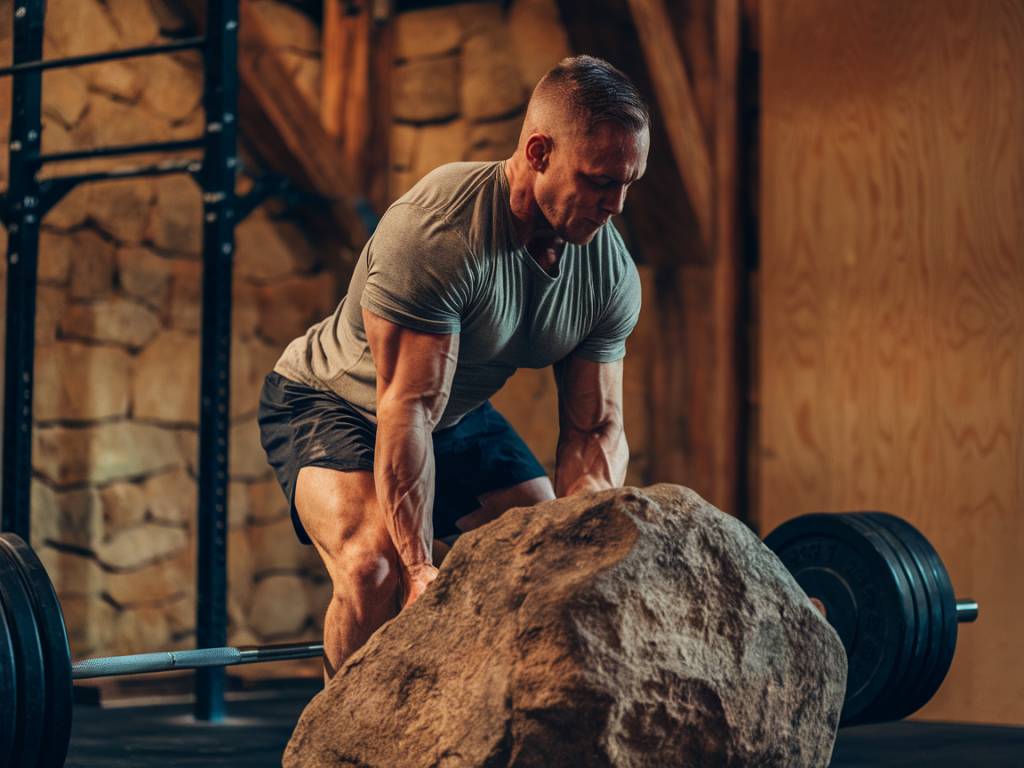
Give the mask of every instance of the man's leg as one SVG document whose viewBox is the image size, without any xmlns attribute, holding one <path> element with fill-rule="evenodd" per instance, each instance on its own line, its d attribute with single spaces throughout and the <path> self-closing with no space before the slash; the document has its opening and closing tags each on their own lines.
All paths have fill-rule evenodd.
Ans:
<svg viewBox="0 0 1024 768">
<path fill-rule="evenodd" d="M 320 467 L 303 467 L 298 474 L 295 493 L 295 506 L 303 526 L 310 537 L 327 570 L 333 586 L 332 597 L 324 620 L 324 652 L 325 678 L 330 679 L 350 655 L 365 643 L 372 633 L 398 612 L 400 593 L 398 558 L 378 506 L 372 473 L 367 471 L 344 472 Z"/>
<path fill-rule="evenodd" d="M 541 476 L 507 487 L 486 492 L 478 497 L 481 505 L 478 509 L 456 520 L 455 525 L 464 532 L 477 528 L 495 519 L 509 509 L 516 507 L 528 507 L 540 502 L 555 498 L 554 489 L 548 477 Z"/>
</svg>

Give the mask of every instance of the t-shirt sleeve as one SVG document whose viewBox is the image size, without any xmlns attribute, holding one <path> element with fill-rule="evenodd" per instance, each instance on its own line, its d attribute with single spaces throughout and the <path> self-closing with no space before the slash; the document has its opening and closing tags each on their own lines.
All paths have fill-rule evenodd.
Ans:
<svg viewBox="0 0 1024 768">
<path fill-rule="evenodd" d="M 460 332 L 462 316 L 472 294 L 470 253 L 465 241 L 448 223 L 432 212 L 412 204 L 400 204 L 391 207 L 381 220 L 366 251 L 367 276 L 360 300 L 360 306 L 396 324 L 423 332 L 445 334 Z"/>
<path fill-rule="evenodd" d="M 641 305 L 641 286 L 638 271 L 630 259 L 625 274 L 614 290 L 610 301 L 600 320 L 587 337 L 578 345 L 573 354 L 593 362 L 613 362 L 623 359 L 626 353 L 626 340 L 638 321 Z"/>
</svg>

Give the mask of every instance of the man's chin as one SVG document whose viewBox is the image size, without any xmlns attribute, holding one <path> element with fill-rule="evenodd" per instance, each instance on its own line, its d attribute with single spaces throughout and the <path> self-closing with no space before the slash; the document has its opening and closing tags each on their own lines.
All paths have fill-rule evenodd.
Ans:
<svg viewBox="0 0 1024 768">
<path fill-rule="evenodd" d="M 580 246 L 589 244 L 594 238 L 600 229 L 600 227 L 595 225 L 590 225 L 585 229 L 581 228 L 563 238 L 568 242 Z"/>
</svg>

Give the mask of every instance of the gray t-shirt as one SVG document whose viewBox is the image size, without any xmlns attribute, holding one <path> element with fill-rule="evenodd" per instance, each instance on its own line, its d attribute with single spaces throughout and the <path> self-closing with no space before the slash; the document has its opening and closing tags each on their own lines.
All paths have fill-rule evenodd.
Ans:
<svg viewBox="0 0 1024 768">
<path fill-rule="evenodd" d="M 347 292 L 335 312 L 289 344 L 273 369 L 282 376 L 318 389 L 334 391 L 376 422 L 376 373 L 361 314 L 362 307 L 396 324 L 428 333 L 460 333 L 459 354 L 448 404 L 437 429 L 451 426 L 494 394 L 518 367 L 545 368 L 571 354 L 599 362 L 614 362 L 625 356 L 625 341 L 637 321 L 640 307 L 640 284 L 637 271 L 616 229 L 607 223 L 585 247 L 566 243 L 556 275 L 546 273 L 525 248 L 516 245 L 504 162 L 462 162 L 437 167 L 388 209 L 360 255 Z"/>
</svg>

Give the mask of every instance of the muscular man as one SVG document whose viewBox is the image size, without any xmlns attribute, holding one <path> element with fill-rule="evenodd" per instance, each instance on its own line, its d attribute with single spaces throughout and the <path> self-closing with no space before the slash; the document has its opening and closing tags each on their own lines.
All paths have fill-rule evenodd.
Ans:
<svg viewBox="0 0 1024 768">
<path fill-rule="evenodd" d="M 483 525 L 511 507 L 623 484 L 628 458 L 621 408 L 622 358 L 640 308 L 639 276 L 609 217 L 621 211 L 629 188 L 645 171 L 649 140 L 647 108 L 630 80 L 605 61 L 584 56 L 563 60 L 534 88 L 515 155 L 502 162 L 453 163 L 434 170 L 389 208 L 358 259 L 347 294 L 333 314 L 290 343 L 263 386 L 259 416 L 263 446 L 290 503 L 297 536 L 316 547 L 333 583 L 333 595 L 325 619 L 325 674 L 329 676 L 382 624 L 417 599 L 437 574 L 431 558 L 433 541 Z M 559 396 L 559 434 L 554 487 L 528 448 L 488 400 L 517 368 L 554 366 Z"/>
</svg>

